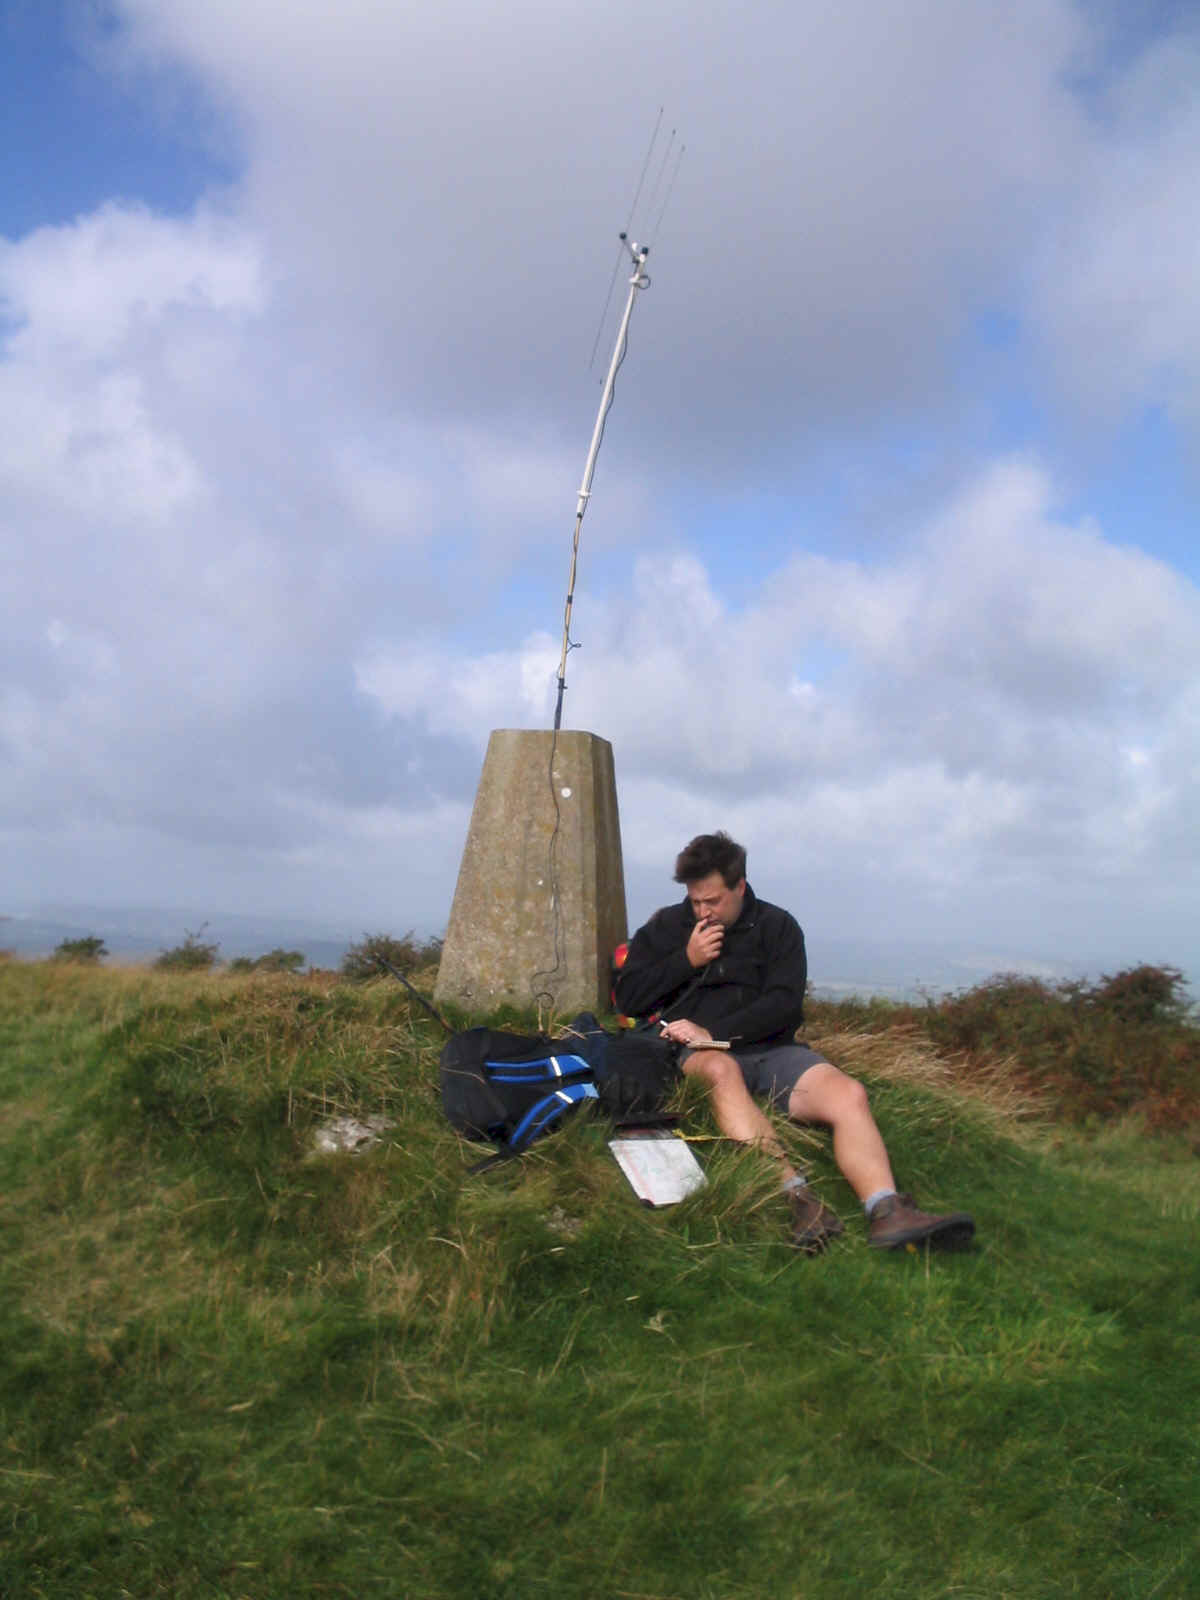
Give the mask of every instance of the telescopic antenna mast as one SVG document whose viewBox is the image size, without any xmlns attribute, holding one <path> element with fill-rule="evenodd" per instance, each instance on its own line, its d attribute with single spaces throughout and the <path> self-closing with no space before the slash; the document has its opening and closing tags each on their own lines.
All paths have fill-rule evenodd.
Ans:
<svg viewBox="0 0 1200 1600">
<path fill-rule="evenodd" d="M 650 246 L 636 244 L 622 231 L 620 238 L 631 258 L 634 270 L 629 280 L 629 293 L 618 331 L 604 387 L 578 496 L 568 585 L 565 608 L 561 655 L 557 679 L 557 696 L 554 720 L 554 731 L 560 730 L 565 686 L 567 653 L 573 648 L 570 632 L 581 527 L 591 493 L 592 479 L 608 413 L 612 405 L 616 375 L 626 353 L 629 323 L 638 292 L 648 287 L 650 280 L 643 270 Z"/>
</svg>

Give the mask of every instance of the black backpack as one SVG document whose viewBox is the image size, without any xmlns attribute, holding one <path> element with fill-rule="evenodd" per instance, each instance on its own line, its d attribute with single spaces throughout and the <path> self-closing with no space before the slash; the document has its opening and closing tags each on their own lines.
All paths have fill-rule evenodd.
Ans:
<svg viewBox="0 0 1200 1600">
<path fill-rule="evenodd" d="M 440 1078 L 443 1109 L 452 1126 L 466 1137 L 490 1142 L 498 1147 L 497 1159 L 518 1155 L 580 1107 L 590 1105 L 618 1125 L 662 1120 L 661 1107 L 679 1079 L 678 1046 L 647 1031 L 608 1033 L 586 1012 L 573 1020 L 562 1038 L 514 1034 L 478 1026 L 451 1036 L 440 1054 Z"/>
</svg>

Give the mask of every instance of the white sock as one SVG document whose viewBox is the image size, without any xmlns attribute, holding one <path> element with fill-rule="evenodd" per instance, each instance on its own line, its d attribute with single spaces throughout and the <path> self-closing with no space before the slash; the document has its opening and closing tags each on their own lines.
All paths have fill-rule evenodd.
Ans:
<svg viewBox="0 0 1200 1600">
<path fill-rule="evenodd" d="M 897 1191 L 893 1188 L 884 1188 L 874 1192 L 863 1201 L 863 1207 L 865 1214 L 869 1218 L 878 1204 L 884 1199 L 896 1195 Z"/>
</svg>

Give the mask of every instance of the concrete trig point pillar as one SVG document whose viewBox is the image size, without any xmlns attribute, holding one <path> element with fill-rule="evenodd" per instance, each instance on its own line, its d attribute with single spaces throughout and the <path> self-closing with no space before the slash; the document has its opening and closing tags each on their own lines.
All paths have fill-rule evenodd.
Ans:
<svg viewBox="0 0 1200 1600">
<path fill-rule="evenodd" d="M 609 978 L 612 949 L 626 937 L 627 919 L 612 745 L 592 734 L 578 731 L 495 730 L 491 734 L 461 864 L 434 995 L 479 1015 L 506 1003 L 528 1010 L 540 1004 L 560 1014 L 610 1008 Z"/>
</svg>

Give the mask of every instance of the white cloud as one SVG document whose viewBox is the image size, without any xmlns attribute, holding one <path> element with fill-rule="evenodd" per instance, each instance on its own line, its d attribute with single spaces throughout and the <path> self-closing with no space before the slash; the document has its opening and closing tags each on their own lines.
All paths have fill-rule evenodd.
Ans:
<svg viewBox="0 0 1200 1600">
<path fill-rule="evenodd" d="M 1028 895 L 1059 872 L 1107 881 L 1157 866 L 1195 802 L 1200 749 L 1192 686 L 1200 673 L 1200 594 L 1160 562 L 1055 518 L 1049 481 L 1032 463 L 998 462 L 959 494 L 892 560 L 873 569 L 800 555 L 763 585 L 763 598 L 741 609 L 720 601 L 702 564 L 680 553 L 638 559 L 630 605 L 613 596 L 588 616 L 588 649 L 568 667 L 568 724 L 602 730 L 617 752 L 630 859 L 668 859 L 687 835 L 722 823 L 763 840 L 803 839 L 805 852 L 926 899 L 951 895 L 956 884 Z M 359 681 L 386 706 L 421 710 L 465 735 L 492 725 L 538 724 L 538 710 L 522 687 L 547 678 L 552 642 L 543 636 L 511 651 L 455 660 L 431 651 L 376 664 Z M 823 643 L 837 645 L 836 665 L 797 695 L 790 661 Z M 759 853 L 779 857 L 779 842 Z"/>
<path fill-rule="evenodd" d="M 39 228 L 17 243 L 0 241 L 0 295 L 10 327 L 7 339 L 10 355 L 20 360 L 42 359 L 58 363 L 111 359 L 135 342 L 152 341 L 168 312 L 216 313 L 223 317 L 254 315 L 262 310 L 266 295 L 258 249 L 240 228 L 203 209 L 185 222 L 155 217 L 144 208 L 110 204 L 68 226 Z"/>
<path fill-rule="evenodd" d="M 19 422 L 0 443 L 0 481 L 15 499 L 28 495 L 53 502 L 65 513 L 157 525 L 196 496 L 201 482 L 194 462 L 181 439 L 155 426 L 148 414 L 142 384 L 131 374 L 97 375 L 88 387 L 65 383 L 43 371 L 32 378 L 11 370 L 0 373 L 0 409 Z"/>
<path fill-rule="evenodd" d="M 666 181 L 656 178 L 673 121 L 688 149 L 665 222 L 652 325 L 636 332 L 655 352 L 625 404 L 692 466 L 728 456 L 730 406 L 739 410 L 735 455 L 753 430 L 759 450 L 848 418 L 876 424 L 893 407 L 938 407 L 955 345 L 972 313 L 1012 283 L 1046 204 L 1068 187 L 1088 129 L 1064 78 L 1089 46 L 1089 30 L 1068 0 L 1041 0 L 1022 8 L 1020 23 L 991 2 L 944 7 L 893 0 L 697 12 L 676 0 L 554 12 L 529 0 L 502 7 L 465 0 L 424 8 L 294 3 L 281 29 L 275 7 L 220 0 L 121 0 L 132 52 L 185 65 L 238 115 L 247 163 L 240 196 L 289 262 L 295 301 L 363 375 L 430 415 L 554 415 L 575 404 L 616 229 L 625 222 L 657 105 L 668 112 L 637 220 L 653 229 Z"/>
<path fill-rule="evenodd" d="M 202 212 L 186 223 L 155 218 L 142 209 L 110 206 L 69 226 L 41 228 L 15 244 L 0 240 L 0 303 L 6 324 L 0 368 L 0 404 L 8 423 L 0 433 L 0 480 L 10 506 L 56 506 L 61 513 L 112 525 L 146 524 L 153 532 L 202 493 L 204 474 L 175 417 L 165 415 L 158 393 L 168 352 L 179 362 L 175 339 L 260 313 L 265 293 L 256 249 L 244 234 Z"/>
<path fill-rule="evenodd" d="M 1160 406 L 1188 427 L 1194 444 L 1200 437 L 1200 309 L 1195 285 L 1200 278 L 1200 108 L 1195 89 L 1200 76 L 1200 35 L 1193 33 L 1153 42 L 1134 69 L 1121 79 L 1104 106 L 1105 117 L 1072 196 L 1065 197 L 1060 223 L 1048 233 L 1033 305 L 1073 408 L 1112 423 Z"/>
</svg>

